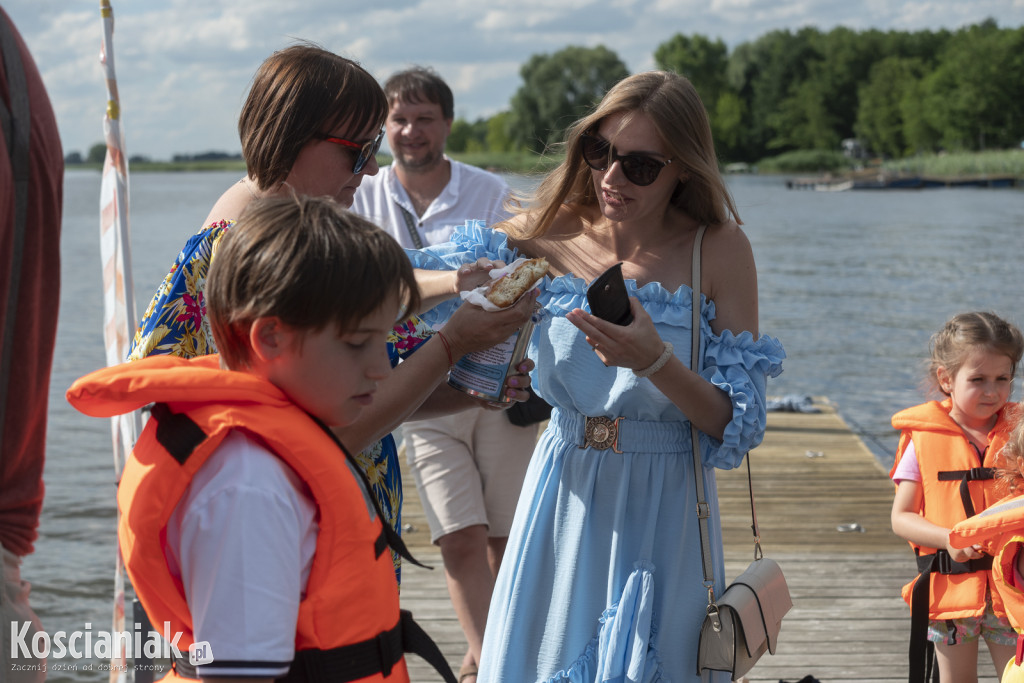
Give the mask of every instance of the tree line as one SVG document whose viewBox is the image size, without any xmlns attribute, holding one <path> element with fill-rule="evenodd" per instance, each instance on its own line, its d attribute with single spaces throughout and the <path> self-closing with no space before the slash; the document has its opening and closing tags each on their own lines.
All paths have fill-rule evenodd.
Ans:
<svg viewBox="0 0 1024 683">
<path fill-rule="evenodd" d="M 814 27 L 770 32 L 729 52 L 724 42 L 698 34 L 676 34 L 653 50 L 655 67 L 687 76 L 700 94 L 710 118 L 721 161 L 753 161 L 795 150 L 839 150 L 843 140 L 856 139 L 874 155 L 895 158 L 943 150 L 966 151 L 1019 147 L 1024 139 L 1024 27 L 1000 29 L 994 19 L 952 31 L 857 31 L 840 27 L 824 33 Z M 585 114 L 613 84 L 630 73 L 619 57 L 609 48 L 569 46 L 555 53 L 533 55 L 521 68 L 522 85 L 510 100 L 508 110 L 472 123 L 457 118 L 447 145 L 452 152 L 531 150 L 541 154 L 561 140 L 565 127 Z"/>
</svg>

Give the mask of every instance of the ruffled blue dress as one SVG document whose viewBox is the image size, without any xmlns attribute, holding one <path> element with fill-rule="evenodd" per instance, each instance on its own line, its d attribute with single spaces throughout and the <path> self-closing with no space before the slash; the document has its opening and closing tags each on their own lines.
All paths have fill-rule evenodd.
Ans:
<svg viewBox="0 0 1024 683">
<path fill-rule="evenodd" d="M 532 385 L 554 408 L 549 425 L 538 442 L 530 464 L 490 607 L 478 679 L 480 683 L 696 681 L 697 640 L 708 597 L 703 584 L 688 418 L 647 379 L 637 378 L 629 369 L 604 366 L 565 314 L 577 307 L 586 310 L 586 282 L 569 274 L 544 280 L 538 300 L 542 306 L 527 354 L 537 362 Z M 717 336 L 709 326 L 715 315 L 714 302 L 702 299 L 701 331 L 705 352 L 703 376 L 730 396 L 734 412 L 722 441 L 700 433 L 705 488 L 712 511 L 712 545 L 718 594 L 724 589 L 722 547 L 714 468 L 737 468 L 747 451 L 760 443 L 766 426 L 765 379 L 779 375 L 785 352 L 776 338 L 726 332 Z M 485 228 L 482 222 L 470 222 L 456 231 L 450 243 L 408 252 L 416 268 L 449 269 L 481 257 L 511 261 L 519 255 L 508 248 L 506 235 Z M 652 282 L 640 288 L 630 279 L 626 287 L 651 316 L 661 337 L 673 344 L 678 358 L 689 363 L 691 339 L 691 289 L 684 285 L 673 293 Z M 621 417 L 617 451 L 582 447 L 585 416 Z M 454 299 L 424 315 L 427 322 L 445 320 L 459 303 Z M 715 674 L 708 680 L 729 681 L 728 674 Z"/>
</svg>

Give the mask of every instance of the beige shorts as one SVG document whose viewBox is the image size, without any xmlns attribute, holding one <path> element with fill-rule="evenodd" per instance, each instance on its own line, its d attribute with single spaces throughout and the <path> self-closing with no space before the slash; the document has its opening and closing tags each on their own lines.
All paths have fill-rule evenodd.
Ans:
<svg viewBox="0 0 1024 683">
<path fill-rule="evenodd" d="M 0 681 L 7 683 L 39 683 L 45 680 L 47 671 L 46 658 L 35 659 L 32 648 L 33 634 L 43 630 L 40 622 L 29 604 L 30 583 L 21 580 L 20 572 L 21 558 L 0 546 L 0 567 L 3 571 L 0 586 Z M 24 629 L 24 622 L 29 622 L 28 629 Z M 15 653 L 11 654 L 13 645 Z"/>
<path fill-rule="evenodd" d="M 476 524 L 487 525 L 489 537 L 508 537 L 527 466 L 537 440 L 538 425 L 519 427 L 511 424 L 503 411 L 473 408 L 450 416 L 406 423 L 402 429 L 406 447 L 406 458 L 424 508 L 434 544 L 442 536 Z"/>
</svg>

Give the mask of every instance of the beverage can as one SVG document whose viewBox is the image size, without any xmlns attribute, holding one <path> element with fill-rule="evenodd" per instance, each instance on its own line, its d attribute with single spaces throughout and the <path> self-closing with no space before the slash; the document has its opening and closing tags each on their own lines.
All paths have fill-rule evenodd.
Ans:
<svg viewBox="0 0 1024 683">
<path fill-rule="evenodd" d="M 459 359 L 448 374 L 448 385 L 481 399 L 494 402 L 509 403 L 513 400 L 504 395 L 505 382 L 509 374 L 515 374 L 514 368 L 522 361 L 525 356 L 534 325 L 533 320 L 528 320 L 520 329 L 503 342 L 490 348 L 470 353 Z"/>
</svg>

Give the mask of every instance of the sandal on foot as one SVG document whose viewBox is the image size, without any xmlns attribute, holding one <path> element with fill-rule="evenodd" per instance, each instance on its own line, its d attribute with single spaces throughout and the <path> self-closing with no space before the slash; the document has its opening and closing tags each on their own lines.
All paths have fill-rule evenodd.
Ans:
<svg viewBox="0 0 1024 683">
<path fill-rule="evenodd" d="M 460 668 L 458 679 L 459 683 L 463 683 L 467 678 L 471 677 L 475 680 L 477 676 L 478 672 L 477 666 L 471 664 L 469 665 L 465 665 Z"/>
</svg>

